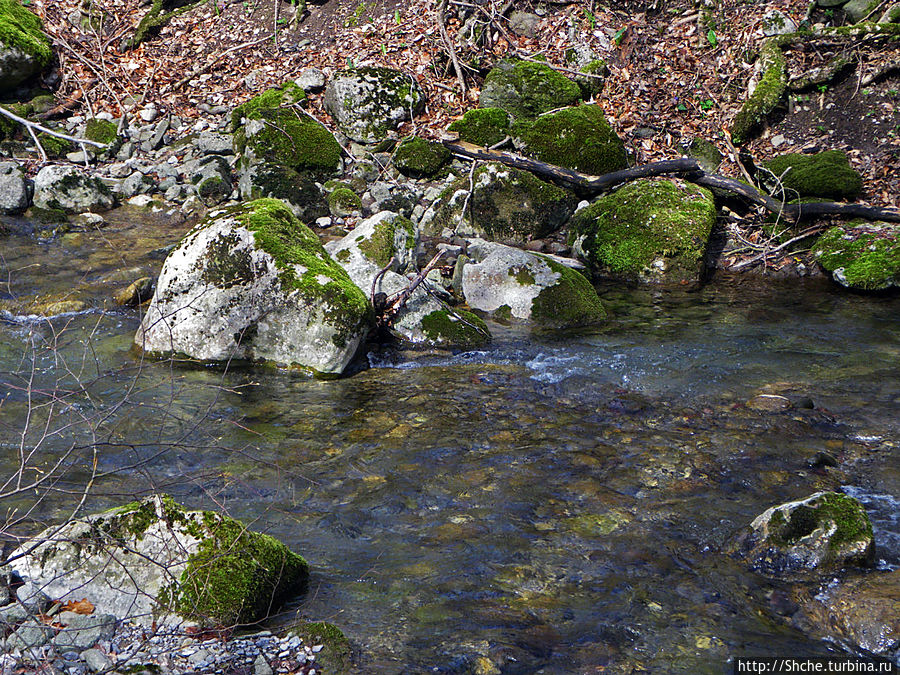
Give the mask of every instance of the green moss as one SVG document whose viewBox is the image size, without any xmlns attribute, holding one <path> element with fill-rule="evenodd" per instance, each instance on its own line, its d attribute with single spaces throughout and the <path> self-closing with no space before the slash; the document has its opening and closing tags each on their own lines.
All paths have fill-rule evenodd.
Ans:
<svg viewBox="0 0 900 675">
<path fill-rule="evenodd" d="M 543 326 L 560 327 L 573 327 L 593 324 L 605 320 L 607 315 L 598 295 L 588 280 L 576 270 L 567 267 L 545 256 L 540 256 L 560 278 L 555 285 L 545 288 L 532 302 L 532 319 Z"/>
<path fill-rule="evenodd" d="M 779 547 L 793 545 L 819 528 L 832 523 L 837 527 L 829 542 L 831 548 L 838 548 L 842 545 L 872 539 L 873 535 L 872 525 L 862 505 L 855 499 L 839 493 L 825 493 L 810 505 L 800 505 L 791 511 L 789 521 L 781 510 L 775 510 L 769 522 L 771 542 Z"/>
<path fill-rule="evenodd" d="M 150 9 L 138 25 L 133 35 L 123 41 L 121 46 L 123 50 L 133 49 L 143 42 L 156 36 L 163 26 L 167 24 L 170 19 L 186 12 L 201 4 L 205 4 L 209 0 L 197 0 L 189 1 L 170 11 L 164 11 L 163 0 L 153 0 Z"/>
<path fill-rule="evenodd" d="M 247 134 L 249 124 L 239 129 L 234 138 L 236 152 L 286 166 L 300 172 L 305 171 L 324 176 L 335 171 L 341 166 L 341 148 L 331 132 L 311 118 L 297 111 L 287 108 L 268 109 L 262 108 L 247 113 L 248 117 L 255 122 L 254 129 L 255 133 Z"/>
<path fill-rule="evenodd" d="M 52 57 L 52 51 L 50 41 L 42 32 L 42 22 L 37 16 L 14 0 L 0 0 L 0 40 L 5 44 L 18 49 L 36 60 L 41 68 L 49 64 Z"/>
<path fill-rule="evenodd" d="M 306 99 L 305 91 L 293 81 L 287 81 L 280 87 L 272 88 L 254 97 L 233 109 L 231 116 L 231 130 L 235 131 L 240 127 L 242 118 L 252 118 L 253 114 L 262 109 L 273 109 L 301 102 Z"/>
<path fill-rule="evenodd" d="M 351 644 L 342 631 L 332 624 L 325 622 L 309 622 L 298 627 L 291 629 L 290 633 L 300 637 L 305 645 L 315 646 L 320 645 L 324 648 L 316 656 L 317 669 L 321 668 L 323 672 L 339 675 L 349 668 L 352 654 Z"/>
<path fill-rule="evenodd" d="M 434 176 L 451 158 L 450 151 L 440 143 L 429 141 L 419 137 L 409 137 L 399 143 L 393 157 L 394 165 L 405 175 L 416 178 Z"/>
<path fill-rule="evenodd" d="M 894 286 L 900 286 L 900 245 L 898 241 L 900 226 L 895 224 L 854 222 L 850 224 L 834 227 L 825 232 L 813 247 L 813 252 L 818 262 L 842 284 L 851 288 L 862 290 L 880 290 Z"/>
<path fill-rule="evenodd" d="M 504 109 L 514 118 L 532 118 L 554 109 L 575 104 L 581 97 L 581 91 L 576 83 L 544 64 L 514 59 L 505 59 L 488 73 L 481 91 L 480 103 L 481 107 L 498 107 Z"/>
<path fill-rule="evenodd" d="M 69 141 L 61 139 L 43 132 L 36 136 L 49 157 L 60 157 L 73 150 L 75 146 Z"/>
<path fill-rule="evenodd" d="M 522 285 L 533 285 L 535 282 L 535 278 L 528 269 L 527 266 L 523 266 L 517 270 L 511 267 L 510 271 L 511 275 L 515 276 L 518 283 Z M 515 271 L 514 275 L 512 273 Z"/>
<path fill-rule="evenodd" d="M 782 155 L 762 163 L 764 167 L 770 170 L 777 177 L 781 176 L 781 180 L 788 193 L 788 197 L 815 197 L 854 200 L 862 191 L 862 176 L 851 167 L 845 153 L 838 150 L 830 150 L 811 155 L 792 153 Z"/>
<path fill-rule="evenodd" d="M 471 110 L 465 113 L 461 119 L 456 120 L 449 125 L 448 130 L 459 134 L 460 140 L 484 147 L 490 147 L 502 141 L 509 135 L 510 125 L 510 117 L 507 112 L 499 108 L 490 107 Z"/>
<path fill-rule="evenodd" d="M 342 103 L 344 109 L 353 109 L 357 112 L 351 119 L 341 118 L 340 124 L 343 131 L 352 137 L 370 143 L 384 142 L 386 133 L 397 126 L 398 120 L 384 113 L 390 110 L 403 110 L 414 116 L 424 111 L 425 101 L 424 94 L 411 76 L 404 72 L 384 67 L 367 66 L 337 72 L 333 79 L 348 78 L 360 82 L 362 86 L 355 86 L 353 95 L 346 98 Z M 340 110 L 331 110 L 332 114 L 340 113 Z"/>
<path fill-rule="evenodd" d="M 444 344 L 466 349 L 479 347 L 488 344 L 491 338 L 490 332 L 483 320 L 470 312 L 462 310 L 437 310 L 425 316 L 422 320 L 422 328 L 429 340 L 437 344 Z"/>
<path fill-rule="evenodd" d="M 87 121 L 85 132 L 85 138 L 99 143 L 110 144 L 116 140 L 117 136 L 117 125 L 109 120 L 92 118 Z"/>
<path fill-rule="evenodd" d="M 168 588 L 168 598 L 163 594 L 161 599 L 171 602 L 170 607 L 183 617 L 207 624 L 229 626 L 257 621 L 265 616 L 308 578 L 308 566 L 305 560 L 292 552 L 272 537 L 247 530 L 240 522 L 205 511 L 203 517 L 206 532 L 197 552 L 189 558 L 177 588 Z"/>
<path fill-rule="evenodd" d="M 405 245 L 408 250 L 412 250 L 415 246 L 415 229 L 411 221 L 402 217 L 396 217 L 389 221 L 385 220 L 376 224 L 373 235 L 369 238 L 360 242 L 358 248 L 364 256 L 380 268 L 385 267 L 396 254 L 395 247 L 397 240 L 397 229 L 402 228 L 405 233 Z"/>
<path fill-rule="evenodd" d="M 343 217 L 348 216 L 355 211 L 361 211 L 362 207 L 362 203 L 360 197 L 349 188 L 340 187 L 330 192 L 327 197 L 327 202 L 332 215 Z"/>
<path fill-rule="evenodd" d="M 702 268 L 707 242 L 716 218 L 715 205 L 711 194 L 706 190 L 680 181 L 642 179 L 631 183 L 600 199 L 576 214 L 572 222 L 570 236 L 577 241 L 587 262 L 595 272 L 631 278 L 640 277 L 663 278 L 669 281 L 697 280 Z"/>
<path fill-rule="evenodd" d="M 744 104 L 736 116 L 731 129 L 732 141 L 737 144 L 745 143 L 781 101 L 786 89 L 787 79 L 784 56 L 776 40 L 769 39 L 763 44 L 759 57 L 762 74 L 753 93 Z"/>
<path fill-rule="evenodd" d="M 341 329 L 335 337 L 339 347 L 343 347 L 348 336 L 357 335 L 372 319 L 372 309 L 365 295 L 352 281 L 344 269 L 331 259 L 314 233 L 297 219 L 285 203 L 275 199 L 260 199 L 230 208 L 226 212 L 254 234 L 256 245 L 271 255 L 279 271 L 279 278 L 285 290 L 295 290 L 310 303 L 323 304 L 327 308 L 326 316 Z"/>
<path fill-rule="evenodd" d="M 602 92 L 605 82 L 604 78 L 608 75 L 608 68 L 606 62 L 601 59 L 594 59 L 578 69 L 582 75 L 575 76 L 575 80 L 581 90 L 582 98 L 587 99 L 598 96 Z"/>
<path fill-rule="evenodd" d="M 601 107 L 596 105 L 584 105 L 541 116 L 534 120 L 517 120 L 512 127 L 512 134 L 526 155 L 548 163 L 578 170 L 589 174 L 600 175 L 627 168 L 627 160 L 624 145 L 609 124 Z"/>
</svg>

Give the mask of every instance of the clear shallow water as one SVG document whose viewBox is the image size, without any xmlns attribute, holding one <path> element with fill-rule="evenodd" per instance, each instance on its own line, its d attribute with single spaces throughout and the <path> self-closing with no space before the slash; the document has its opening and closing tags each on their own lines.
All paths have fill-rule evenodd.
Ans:
<svg viewBox="0 0 900 675">
<path fill-rule="evenodd" d="M 497 325 L 491 349 L 457 355 L 372 352 L 365 360 L 371 367 L 343 380 L 322 382 L 279 371 L 188 369 L 167 363 L 141 363 L 129 349 L 138 313 L 105 306 L 106 276 L 116 264 L 95 259 L 77 281 L 92 310 L 47 321 L 9 313 L 0 322 L 0 368 L 3 475 L 14 474 L 19 448 L 32 449 L 44 470 L 62 456 L 67 472 L 19 527 L 26 529 L 68 513 L 97 462 L 90 508 L 105 506 L 143 492 L 166 490 L 191 506 L 219 505 L 305 554 L 314 569 L 310 587 L 275 624 L 300 617 L 337 623 L 359 648 L 358 672 L 533 673 L 632 672 L 730 672 L 729 656 L 760 653 L 826 655 L 828 646 L 808 639 L 776 618 L 772 598 L 785 590 L 745 571 L 718 551 L 748 521 L 772 503 L 843 485 L 871 508 L 885 566 L 900 561 L 897 518 L 900 472 L 895 468 L 900 394 L 900 298 L 850 296 L 818 282 L 715 282 L 696 292 L 664 292 L 657 289 L 600 289 L 614 319 L 599 330 L 553 339 Z M 78 246 L 11 235 L 4 253 L 9 295 L 60 291 L 73 282 L 72 260 L 90 260 L 96 240 Z M 770 414 L 749 410 L 742 404 L 761 391 L 812 400 L 817 408 Z M 23 513 L 36 504 L 32 493 L 5 500 Z M 818 452 L 839 460 L 839 468 L 810 468 Z M 144 251 L 156 247 L 166 234 L 144 228 Z M 55 259 L 58 271 L 30 273 L 35 259 Z M 29 413 L 28 382 L 34 394 L 25 442 L 19 436 Z M 127 223 L 103 236 L 129 233 Z M 138 246 L 132 266 L 146 263 Z"/>
</svg>

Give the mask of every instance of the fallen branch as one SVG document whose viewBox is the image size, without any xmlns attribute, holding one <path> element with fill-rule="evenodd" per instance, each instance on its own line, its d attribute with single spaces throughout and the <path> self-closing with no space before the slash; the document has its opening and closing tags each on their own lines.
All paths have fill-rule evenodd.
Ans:
<svg viewBox="0 0 900 675">
<path fill-rule="evenodd" d="M 764 251 L 731 267 L 731 271 L 736 271 L 755 264 L 780 251 L 806 238 L 820 234 L 825 231 L 828 227 L 816 226 L 803 231 L 798 235 L 784 242 L 778 246 Z"/>
<path fill-rule="evenodd" d="M 467 90 L 463 73 L 454 47 L 447 31 L 445 16 L 447 5 L 447 0 L 441 0 L 437 9 L 438 19 L 438 24 L 441 36 L 450 56 L 460 87 L 461 95 L 461 100 L 465 101 L 467 97 Z"/>
<path fill-rule="evenodd" d="M 48 158 L 44 149 L 37 137 L 34 130 L 36 129 L 51 136 L 79 144 L 85 157 L 85 162 L 87 165 L 87 154 L 85 146 L 89 145 L 100 148 L 106 147 L 106 144 L 101 143 L 82 138 L 77 138 L 48 128 L 19 116 L 0 106 L 0 114 L 16 122 L 25 126 L 35 143 L 41 155 L 43 162 L 47 162 Z"/>
<path fill-rule="evenodd" d="M 406 303 L 414 291 L 424 280 L 429 272 L 433 269 L 446 251 L 441 249 L 417 275 L 407 288 L 401 291 L 386 302 L 384 316 L 389 319 L 393 318 Z"/>
<path fill-rule="evenodd" d="M 504 151 L 490 150 L 465 142 L 444 141 L 444 145 L 454 154 L 458 156 L 499 162 L 505 165 L 529 171 L 552 180 L 585 196 L 594 196 L 623 183 L 642 178 L 664 175 L 677 175 L 692 183 L 737 195 L 775 214 L 781 214 L 795 222 L 800 220 L 826 216 L 849 218 L 856 217 L 900 223 L 900 209 L 873 207 L 856 204 L 829 202 L 815 202 L 800 204 L 788 204 L 761 193 L 753 187 L 740 181 L 704 172 L 694 158 L 685 158 L 655 162 L 599 176 L 584 174 L 574 170 L 549 164 Z"/>
</svg>

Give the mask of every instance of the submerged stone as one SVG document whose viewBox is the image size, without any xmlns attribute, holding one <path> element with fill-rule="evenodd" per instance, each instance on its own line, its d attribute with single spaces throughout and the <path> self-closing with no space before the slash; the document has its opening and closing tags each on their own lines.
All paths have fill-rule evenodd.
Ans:
<svg viewBox="0 0 900 675">
<path fill-rule="evenodd" d="M 602 109 L 596 105 L 583 105 L 543 115 L 533 121 L 517 120 L 511 128 L 515 143 L 525 155 L 555 165 L 570 168 L 593 175 L 600 175 L 628 168 L 624 144 L 617 136 L 608 122 Z"/>
<path fill-rule="evenodd" d="M 715 202 L 707 190 L 679 180 L 663 179 L 642 179 L 630 183 L 599 199 L 576 214 L 570 227 L 570 236 L 579 255 L 597 275 L 667 282 L 698 281 L 704 269 L 704 261 L 708 240 L 716 218 Z"/>
<path fill-rule="evenodd" d="M 752 569 L 772 577 L 790 578 L 811 574 L 829 574 L 849 565 L 869 565 L 874 560 L 875 548 L 872 526 L 863 506 L 856 500 L 846 495 L 832 492 L 818 492 L 804 499 L 769 508 L 751 523 L 749 529 L 731 549 L 745 560 Z"/>
<path fill-rule="evenodd" d="M 813 197 L 854 200 L 862 193 L 862 176 L 850 166 L 846 153 L 838 150 L 830 150 L 811 155 L 792 153 L 778 156 L 761 164 L 773 173 L 787 191 L 786 196 L 788 200 L 799 198 Z"/>
<path fill-rule="evenodd" d="M 189 232 L 165 261 L 150 305 L 135 338 L 135 345 L 148 353 L 179 354 L 203 361 L 224 361 L 240 359 L 307 368 L 323 373 L 342 373 L 368 331 L 372 311 L 365 295 L 354 285 L 344 270 L 329 257 L 314 233 L 298 221 L 286 204 L 275 199 L 262 199 L 209 213 L 205 220 Z"/>
<path fill-rule="evenodd" d="M 870 223 L 856 221 L 834 227 L 825 232 L 813 246 L 813 254 L 818 262 L 831 274 L 835 281 L 848 288 L 871 291 L 900 286 L 900 244 L 898 240 L 900 225 L 883 222 Z"/>
<path fill-rule="evenodd" d="M 97 610 L 146 625 L 190 621 L 212 626 L 227 626 L 258 621 L 304 585 L 309 572 L 306 562 L 272 537 L 250 531 L 240 522 L 212 511 L 189 511 L 165 495 L 157 495 L 112 510 L 77 519 L 58 527 L 49 528 L 25 544 L 15 555 L 23 555 L 8 567 L 41 587 L 57 601 L 88 597 Z M 74 622 L 82 629 L 87 627 L 84 619 Z"/>
</svg>

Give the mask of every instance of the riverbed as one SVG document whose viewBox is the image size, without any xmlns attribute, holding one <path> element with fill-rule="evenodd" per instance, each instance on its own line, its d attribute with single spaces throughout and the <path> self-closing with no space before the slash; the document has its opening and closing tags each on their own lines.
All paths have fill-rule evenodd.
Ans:
<svg viewBox="0 0 900 675">
<path fill-rule="evenodd" d="M 729 658 L 744 655 L 829 655 L 833 647 L 802 635 L 783 616 L 784 587 L 746 571 L 721 549 L 766 507 L 822 489 L 843 489 L 864 501 L 875 524 L 880 567 L 900 565 L 900 469 L 896 460 L 900 395 L 900 297 L 851 295 L 824 279 L 715 278 L 698 290 L 612 285 L 597 288 L 611 319 L 595 329 L 552 335 L 530 333 L 526 326 L 491 324 L 495 339 L 488 349 L 457 354 L 369 348 L 352 376 L 325 382 L 291 371 L 145 361 L 130 346 L 141 312 L 108 303 L 109 292 L 144 273 L 154 274 L 185 226 L 160 215 L 158 223 L 115 218 L 105 228 L 63 233 L 18 222 L 3 239 L 0 333 L 3 475 L 14 474 L 21 449 L 34 450 L 24 477 L 37 477 L 63 459 L 46 491 L 8 500 L 3 506 L 30 513 L 17 528 L 24 532 L 69 515 L 89 482 L 88 510 L 114 505 L 146 492 L 165 491 L 190 507 L 218 507 L 281 539 L 308 559 L 313 572 L 308 590 L 268 623 L 274 629 L 298 618 L 329 621 L 342 628 L 356 648 L 358 673 L 440 673 L 730 672 Z M 83 310 L 43 319 L 13 305 L 32 295 L 73 296 L 84 302 Z M 761 392 L 785 396 L 791 408 L 762 411 L 746 404 Z"/>
</svg>

